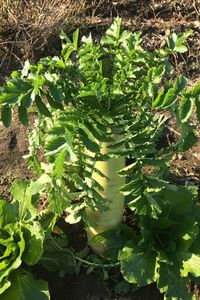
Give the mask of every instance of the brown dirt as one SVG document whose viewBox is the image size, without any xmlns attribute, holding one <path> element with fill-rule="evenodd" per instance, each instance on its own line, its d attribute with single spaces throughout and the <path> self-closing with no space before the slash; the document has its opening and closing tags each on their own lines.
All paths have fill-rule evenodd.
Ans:
<svg viewBox="0 0 200 300">
<path fill-rule="evenodd" d="M 57 38 L 61 28 L 65 28 L 66 30 L 74 28 L 74 24 L 80 24 L 80 17 L 83 18 L 86 7 L 85 4 L 85 0 L 43 0 L 45 1 L 37 0 L 0 0 L 0 69 L 1 67 L 0 81 L 14 69 L 22 66 L 25 60 L 30 59 L 33 61 L 37 60 L 41 56 L 47 55 L 48 50 L 51 52 L 52 47 L 56 51 Z"/>
<path fill-rule="evenodd" d="M 57 54 L 60 46 L 56 35 L 63 26 L 70 33 L 78 22 L 83 33 L 93 32 L 96 36 L 101 35 L 111 22 L 112 17 L 118 15 L 123 18 L 125 26 L 133 30 L 141 30 L 144 38 L 144 46 L 149 49 L 164 45 L 166 41 L 164 36 L 170 32 L 182 32 L 191 27 L 194 32 L 188 41 L 190 49 L 188 53 L 172 58 L 178 72 L 182 72 L 193 82 L 200 79 L 200 0 L 181 0 L 177 1 L 165 0 L 143 0 L 139 1 L 133 0 L 103 0 L 81 1 L 82 11 L 78 9 L 78 18 L 72 26 L 72 18 L 67 17 L 58 19 L 53 18 L 53 6 L 47 6 L 56 1 L 43 1 L 48 9 L 41 11 L 41 1 L 37 0 L 37 5 L 32 1 L 24 1 L 27 6 L 22 5 L 22 0 L 9 1 L 1 0 L 0 5 L 0 82 L 4 81 L 5 77 L 14 69 L 20 67 L 27 58 L 35 61 L 44 55 Z M 52 296 L 52 300 L 68 299 L 113 300 L 135 300 L 155 300 L 163 298 L 153 286 L 143 288 L 134 293 L 121 296 L 112 294 L 112 286 L 103 283 L 94 275 L 81 274 L 77 277 L 73 275 L 69 275 L 61 280 L 56 277 L 49 275 L 49 279 Z M 0 197 L 10 198 L 9 187 L 16 178 L 30 178 L 34 175 L 28 168 L 23 158 L 28 149 L 27 130 L 15 119 L 10 128 L 6 130 L 0 122 Z M 192 179 L 197 185 L 200 181 L 200 139 L 196 146 L 186 153 L 175 156 L 172 165 L 172 171 L 174 175 L 174 180 L 181 180 L 185 182 Z M 45 22 L 40 23 L 42 13 L 49 17 L 48 26 L 44 28 Z M 35 7 L 34 13 L 38 15 L 36 19 L 30 18 L 31 12 L 30 7 Z M 57 10 L 61 9 L 64 2 L 59 0 Z M 197 299 L 200 299 L 198 295 L 198 289 L 196 289 Z M 6 8 L 5 3 L 10 3 Z M 75 10 L 71 15 L 74 17 Z M 42 39 L 46 33 L 45 39 Z M 34 23 L 35 27 L 31 28 Z"/>
<path fill-rule="evenodd" d="M 27 179 L 33 177 L 33 173 L 29 170 L 27 165 L 23 157 L 24 155 L 28 153 L 28 134 L 27 129 L 21 124 L 17 118 L 15 118 L 10 128 L 4 128 L 2 122 L 0 122 L 0 197 L 10 199 L 10 194 L 9 190 L 12 183 L 15 179 Z M 33 116 L 30 116 L 31 120 L 33 120 Z"/>
</svg>

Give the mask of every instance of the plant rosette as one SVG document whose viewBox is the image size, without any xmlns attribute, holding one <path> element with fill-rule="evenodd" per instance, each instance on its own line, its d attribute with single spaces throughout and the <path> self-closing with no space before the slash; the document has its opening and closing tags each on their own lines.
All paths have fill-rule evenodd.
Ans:
<svg viewBox="0 0 200 300">
<path fill-rule="evenodd" d="M 16 269 L 21 265 L 22 261 L 22 255 L 25 249 L 25 240 L 24 240 L 22 231 L 19 224 L 15 223 L 16 224 L 8 224 L 1 228 L 0 233 L 0 257 L 1 261 L 0 266 L 0 294 L 4 292 L 6 289 L 10 287 L 11 283 L 8 279 L 11 272 Z"/>
<path fill-rule="evenodd" d="M 200 222 L 200 210 L 197 204 L 197 188 L 193 187 L 182 187 L 170 186 L 157 195 L 159 203 L 161 207 L 161 213 L 157 215 L 157 218 L 151 218 L 147 215 L 140 218 L 139 225 L 141 229 L 140 233 L 135 239 L 129 240 L 129 242 L 119 253 L 119 258 L 121 265 L 121 271 L 124 277 L 128 282 L 136 284 L 141 287 L 156 281 L 157 286 L 161 293 L 165 293 L 165 299 L 193 299 L 191 293 L 189 295 L 187 285 L 191 282 L 190 274 L 196 277 L 200 276 L 199 234 Z"/>
<path fill-rule="evenodd" d="M 0 280 L 0 289 L 1 299 L 12 299 L 13 287 L 18 298 L 15 299 L 25 299 L 24 296 L 26 294 L 28 298 L 33 300 L 40 299 L 49 300 L 49 294 L 47 284 L 43 281 L 35 281 L 34 289 L 38 298 L 34 297 L 30 293 L 30 297 L 28 297 L 27 290 L 32 288 L 28 286 L 34 284 L 34 280 L 29 273 L 24 271 L 26 274 L 26 285 L 21 284 L 19 285 L 20 278 L 23 274 L 22 264 L 29 266 L 35 265 L 39 260 L 43 253 L 43 244 L 45 237 L 45 230 L 41 224 L 36 219 L 37 212 L 36 209 L 32 203 L 32 198 L 33 194 L 32 192 L 33 186 L 27 181 L 16 181 L 12 186 L 13 201 L 10 203 L 4 200 L 0 200 Z M 44 290 L 40 289 L 43 285 Z M 37 287 L 37 282 L 38 282 L 38 290 Z"/>
</svg>

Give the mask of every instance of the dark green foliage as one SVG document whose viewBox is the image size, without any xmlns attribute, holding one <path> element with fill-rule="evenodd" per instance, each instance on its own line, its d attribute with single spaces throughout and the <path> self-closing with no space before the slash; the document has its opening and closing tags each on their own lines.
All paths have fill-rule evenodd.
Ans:
<svg viewBox="0 0 200 300">
<path fill-rule="evenodd" d="M 5 127 L 9 127 L 11 123 L 12 119 L 12 113 L 11 109 L 9 105 L 4 105 L 1 112 L 1 119 Z"/>
<path fill-rule="evenodd" d="M 139 222 L 140 232 L 138 236 L 132 238 L 121 251 L 118 258 L 121 262 L 121 271 L 127 281 L 143 286 L 152 282 L 157 282 L 157 286 L 161 291 L 166 293 L 166 299 L 192 299 L 192 295 L 189 295 L 186 286 L 189 282 L 188 273 L 192 273 L 193 276 L 200 277 L 199 264 L 200 266 L 200 258 L 197 243 L 199 239 L 199 209 L 196 205 L 197 199 L 197 189 L 193 187 L 188 188 L 184 187 L 166 186 L 159 194 L 157 200 L 160 210 L 154 218 L 147 214 L 140 217 Z"/>
<path fill-rule="evenodd" d="M 35 280 L 32 275 L 32 274 L 26 271 L 22 270 L 17 270 L 11 274 L 11 279 L 12 283 L 11 287 L 7 290 L 1 295 L 1 299 L 4 300 L 16 299 L 17 300 L 27 299 L 32 300 L 48 300 L 50 299 L 50 295 L 48 289 L 48 283 L 42 280 Z"/>
</svg>

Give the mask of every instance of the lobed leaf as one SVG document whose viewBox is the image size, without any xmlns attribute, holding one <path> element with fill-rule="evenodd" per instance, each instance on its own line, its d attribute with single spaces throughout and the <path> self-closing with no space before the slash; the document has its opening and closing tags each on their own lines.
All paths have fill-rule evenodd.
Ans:
<svg viewBox="0 0 200 300">
<path fill-rule="evenodd" d="M 191 274 L 195 277 L 199 277 L 200 275 L 200 256 L 198 255 L 192 254 L 188 255 L 191 256 L 186 260 L 184 260 L 183 265 L 181 272 L 181 275 L 185 277 L 187 277 L 189 272 Z"/>
<path fill-rule="evenodd" d="M 28 127 L 29 123 L 28 114 L 27 116 L 27 111 L 26 107 L 25 107 L 21 104 L 18 108 L 18 115 L 21 122 L 25 127 Z"/>
<path fill-rule="evenodd" d="M 22 270 L 20 271 L 16 271 L 12 273 L 11 278 L 12 284 L 1 296 L 1 300 L 9 300 L 13 299 L 18 300 L 50 300 L 50 295 L 48 289 L 48 283 L 42 280 L 34 280 L 32 274 L 28 272 Z"/>
<path fill-rule="evenodd" d="M 119 253 L 119 258 L 121 266 L 121 272 L 123 276 L 129 283 L 133 283 L 137 284 L 141 287 L 149 284 L 157 280 L 157 274 L 156 270 L 158 266 L 157 262 L 156 261 L 156 253 L 152 251 L 148 251 L 144 252 L 142 249 L 135 247 L 134 248 L 130 247 L 124 247 Z"/>
<path fill-rule="evenodd" d="M 51 117 L 52 115 L 48 108 L 46 106 L 42 101 L 40 97 L 38 96 L 36 96 L 35 101 L 36 105 L 38 109 L 41 114 L 47 117 Z"/>
<path fill-rule="evenodd" d="M 97 153 L 101 150 L 100 149 L 98 142 L 92 134 L 87 127 L 81 124 L 79 124 L 79 126 L 78 130 L 81 140 L 82 138 L 83 144 L 90 152 Z"/>
<path fill-rule="evenodd" d="M 183 95 L 185 96 L 181 99 L 180 103 L 179 112 L 179 116 L 182 123 L 183 121 L 183 123 L 188 121 L 188 120 L 191 116 L 193 111 L 194 103 L 194 99 L 189 95 Z"/>
<path fill-rule="evenodd" d="M 33 206 L 32 201 L 32 195 L 30 182 L 25 180 L 17 180 L 12 184 L 11 191 L 13 198 L 18 201 L 19 205 L 19 219 L 22 220 L 28 218 L 30 219 L 35 217 L 37 215 L 36 208 Z"/>
<path fill-rule="evenodd" d="M 1 119 L 4 125 L 4 126 L 8 128 L 10 126 L 12 119 L 12 111 L 9 105 L 4 105 L 1 111 Z"/>
<path fill-rule="evenodd" d="M 25 242 L 25 249 L 22 255 L 22 260 L 28 265 L 32 265 L 36 264 L 41 257 L 43 253 L 43 244 L 45 236 L 44 237 L 44 232 L 40 224 L 36 221 L 33 222 L 23 223 L 22 224 L 22 229 L 23 235 Z"/>
</svg>

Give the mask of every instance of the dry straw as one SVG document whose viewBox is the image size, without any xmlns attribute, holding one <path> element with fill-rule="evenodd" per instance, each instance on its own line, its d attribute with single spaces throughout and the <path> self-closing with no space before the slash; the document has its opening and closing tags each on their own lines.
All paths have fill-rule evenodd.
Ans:
<svg viewBox="0 0 200 300">
<path fill-rule="evenodd" d="M 34 59 L 35 53 L 40 52 L 47 47 L 47 46 L 58 34 L 61 28 L 72 29 L 80 25 L 80 21 L 86 10 L 86 0 L 7 0 L 0 0 L 0 73 L 4 73 L 11 63 L 23 63 L 25 59 L 30 58 Z"/>
</svg>

